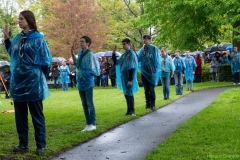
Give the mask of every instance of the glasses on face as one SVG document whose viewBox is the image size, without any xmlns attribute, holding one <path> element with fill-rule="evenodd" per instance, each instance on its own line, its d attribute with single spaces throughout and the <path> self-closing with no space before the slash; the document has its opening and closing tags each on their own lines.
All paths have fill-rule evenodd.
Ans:
<svg viewBox="0 0 240 160">
<path fill-rule="evenodd" d="M 85 40 L 81 40 L 78 42 L 82 43 L 87 42 Z"/>
</svg>

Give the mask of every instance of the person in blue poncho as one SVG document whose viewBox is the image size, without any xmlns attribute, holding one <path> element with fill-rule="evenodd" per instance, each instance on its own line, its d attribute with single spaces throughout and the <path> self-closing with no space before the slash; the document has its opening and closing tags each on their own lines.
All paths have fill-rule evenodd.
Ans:
<svg viewBox="0 0 240 160">
<path fill-rule="evenodd" d="M 240 52 L 238 51 L 238 47 L 234 47 L 234 51 L 229 55 L 229 58 L 231 66 L 232 71 L 234 78 L 234 85 L 238 84 L 236 83 L 240 84 Z"/>
<path fill-rule="evenodd" d="M 225 64 L 230 65 L 230 62 L 228 58 L 228 54 L 225 52 L 223 52 L 222 57 L 220 59 L 220 64 L 218 65 L 224 65 Z"/>
<path fill-rule="evenodd" d="M 183 58 L 179 56 L 181 51 L 177 50 L 175 52 L 175 57 L 173 59 L 173 63 L 175 66 L 174 76 L 175 84 L 176 95 L 182 95 L 183 93 L 183 81 L 185 68 L 186 68 Z"/>
<path fill-rule="evenodd" d="M 162 47 L 164 48 L 161 48 L 161 67 L 162 71 L 161 72 L 161 81 L 163 90 L 164 100 L 168 100 L 170 95 L 170 77 L 173 77 L 174 73 L 175 67 L 173 63 L 172 59 L 168 54 L 167 56 L 167 52 L 166 48 Z"/>
<path fill-rule="evenodd" d="M 134 95 L 138 90 L 139 88 L 137 80 L 137 75 L 138 61 L 136 53 L 131 49 L 131 44 L 129 39 L 127 38 L 125 38 L 122 42 L 123 49 L 125 50 L 125 53 L 121 55 L 117 60 L 116 57 L 116 45 L 113 51 L 112 56 L 113 61 L 116 66 L 117 82 L 117 88 L 121 90 L 123 90 L 127 104 L 127 111 L 126 115 L 128 115 L 135 116 L 134 101 Z"/>
<path fill-rule="evenodd" d="M 155 46 L 151 44 L 151 36 L 149 35 L 144 35 L 143 38 L 144 45 L 138 52 L 138 59 L 141 72 L 141 76 L 143 85 L 144 86 L 146 103 L 146 108 L 149 108 L 153 110 L 153 111 L 156 110 L 155 105 L 156 96 L 155 93 L 155 86 L 158 85 L 159 80 L 161 72 L 161 66 L 159 49 Z"/>
<path fill-rule="evenodd" d="M 71 50 L 72 56 L 72 58 L 75 65 L 76 63 L 76 78 L 77 86 L 82 103 L 86 120 L 86 127 L 81 131 L 89 131 L 96 130 L 96 116 L 95 109 L 93 101 L 93 94 L 94 80 L 94 76 L 99 76 L 100 74 L 100 65 L 96 57 L 90 49 L 89 47 L 90 47 L 92 41 L 91 40 L 88 36 L 84 36 L 80 38 L 80 45 L 81 49 L 78 54 L 78 58 L 76 59 L 74 52 L 74 45 Z"/>
<path fill-rule="evenodd" d="M 192 92 L 194 91 L 193 88 L 193 82 L 194 78 L 195 70 L 197 66 L 197 65 L 194 58 L 191 56 L 190 55 L 190 50 L 186 50 L 186 58 L 185 56 L 184 61 L 186 66 L 185 73 L 186 85 L 186 89 L 187 91 L 191 90 Z"/>
<path fill-rule="evenodd" d="M 60 81 L 62 84 L 62 91 L 68 91 L 68 83 L 70 83 L 70 81 L 69 77 L 70 71 L 68 65 L 66 65 L 66 62 L 62 61 L 61 65 L 59 71 L 60 69 Z"/>
<path fill-rule="evenodd" d="M 50 95 L 47 84 L 46 79 L 46 75 L 48 75 L 49 69 L 51 63 L 52 57 L 44 36 L 38 32 L 35 18 L 34 14 L 30 11 L 27 10 L 20 12 L 18 19 L 19 25 L 22 31 L 14 37 L 12 41 L 9 40 L 9 30 L 7 24 L 4 30 L 5 46 L 10 56 L 10 69 L 11 73 L 10 88 L 11 97 L 14 101 L 15 113 L 15 119 L 16 125 L 19 141 L 19 145 L 14 148 L 13 152 L 23 153 L 28 151 L 28 109 L 30 111 L 35 132 L 35 139 L 37 148 L 36 150 L 36 154 L 44 154 L 44 150 L 46 145 L 46 140 L 45 119 L 43 113 L 43 106 L 42 101 Z"/>
</svg>

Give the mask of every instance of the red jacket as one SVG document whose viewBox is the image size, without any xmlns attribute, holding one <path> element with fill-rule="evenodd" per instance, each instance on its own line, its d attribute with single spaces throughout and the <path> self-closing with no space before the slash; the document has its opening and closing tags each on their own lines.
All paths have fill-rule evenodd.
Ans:
<svg viewBox="0 0 240 160">
<path fill-rule="evenodd" d="M 201 74 L 202 70 L 202 59 L 200 58 L 200 54 L 197 54 L 195 59 L 197 66 L 195 72 L 195 74 Z"/>
</svg>

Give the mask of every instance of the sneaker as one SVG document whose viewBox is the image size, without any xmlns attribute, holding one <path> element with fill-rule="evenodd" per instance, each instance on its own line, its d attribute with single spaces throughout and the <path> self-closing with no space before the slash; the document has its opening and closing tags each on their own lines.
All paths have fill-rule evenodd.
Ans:
<svg viewBox="0 0 240 160">
<path fill-rule="evenodd" d="M 14 148 L 13 151 L 13 152 L 18 153 L 24 153 L 29 151 L 28 147 L 20 146 L 18 146 Z"/>
<path fill-rule="evenodd" d="M 45 151 L 45 149 L 43 148 L 38 148 L 37 150 L 36 148 L 35 154 L 40 155 L 44 155 Z"/>
<path fill-rule="evenodd" d="M 238 83 L 239 84 L 240 86 L 240 83 Z"/>
<path fill-rule="evenodd" d="M 87 130 L 87 131 L 91 131 L 96 130 L 96 126 L 94 125 L 89 125 L 88 129 Z"/>
<path fill-rule="evenodd" d="M 191 89 L 190 88 L 191 92 L 195 92 L 193 91 L 195 90 Z"/>
<path fill-rule="evenodd" d="M 132 113 L 131 116 L 136 116 L 135 113 Z"/>
<path fill-rule="evenodd" d="M 87 131 L 91 125 L 86 125 L 86 126 L 81 132 Z"/>
<path fill-rule="evenodd" d="M 236 83 L 232 84 L 235 85 L 236 85 Z"/>
</svg>

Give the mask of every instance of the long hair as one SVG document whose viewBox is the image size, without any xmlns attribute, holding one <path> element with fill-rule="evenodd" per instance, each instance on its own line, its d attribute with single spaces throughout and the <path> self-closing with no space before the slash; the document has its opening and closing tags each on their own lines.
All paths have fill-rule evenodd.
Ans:
<svg viewBox="0 0 240 160">
<path fill-rule="evenodd" d="M 29 27 L 31 30 L 35 30 L 38 31 L 37 28 L 36 22 L 34 14 L 30 11 L 28 10 L 26 10 L 19 13 L 24 17 L 27 22 Z"/>
</svg>

